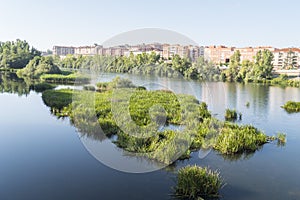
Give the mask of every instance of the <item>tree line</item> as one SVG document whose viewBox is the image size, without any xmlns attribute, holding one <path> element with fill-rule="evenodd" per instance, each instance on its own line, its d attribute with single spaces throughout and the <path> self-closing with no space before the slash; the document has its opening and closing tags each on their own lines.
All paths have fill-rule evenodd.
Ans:
<svg viewBox="0 0 300 200">
<path fill-rule="evenodd" d="M 165 60 L 159 55 L 154 52 L 149 54 L 145 53 L 135 55 L 132 53 L 128 56 L 102 56 L 98 55 L 92 56 L 82 56 L 68 55 L 62 59 L 56 56 L 44 58 L 40 57 L 41 53 L 24 41 L 17 39 L 16 41 L 0 42 L 0 68 L 9 69 L 20 69 L 28 67 L 22 71 L 34 76 L 41 73 L 58 72 L 57 66 L 61 68 L 78 69 L 83 69 L 100 70 L 108 72 L 124 73 L 143 74 L 153 74 L 162 76 L 173 77 L 181 76 L 192 79 L 206 81 L 220 81 L 239 82 L 264 81 L 272 78 L 273 65 L 272 62 L 274 56 L 272 52 L 268 50 L 258 51 L 253 61 L 245 60 L 241 63 L 241 55 L 238 50 L 231 56 L 228 68 L 226 70 L 222 70 L 215 64 L 204 59 L 204 57 L 199 57 L 194 63 L 188 58 L 182 58 L 178 55 L 174 55 L 171 59 Z"/>
</svg>

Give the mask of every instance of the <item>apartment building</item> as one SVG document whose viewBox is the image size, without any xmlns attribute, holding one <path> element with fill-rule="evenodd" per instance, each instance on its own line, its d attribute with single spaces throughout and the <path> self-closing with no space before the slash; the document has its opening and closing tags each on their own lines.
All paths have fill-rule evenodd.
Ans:
<svg viewBox="0 0 300 200">
<path fill-rule="evenodd" d="M 281 49 L 276 49 L 274 52 L 274 59 L 273 64 L 275 69 L 296 69 L 300 68 L 300 49 L 298 48 L 285 48 Z"/>
<path fill-rule="evenodd" d="M 263 46 L 261 47 L 249 47 L 239 48 L 235 48 L 235 51 L 239 51 L 241 55 L 241 61 L 246 60 L 254 61 L 254 57 L 255 57 L 258 51 L 269 50 L 272 52 L 274 52 L 276 49 L 272 47 L 268 46 Z"/>
<path fill-rule="evenodd" d="M 207 46 L 209 47 L 205 47 L 204 54 L 205 59 L 212 62 L 217 64 L 222 63 L 229 63 L 230 59 L 230 58 L 234 53 L 235 48 L 234 47 L 218 46 Z"/>
<path fill-rule="evenodd" d="M 69 54 L 72 54 L 72 56 L 75 52 L 75 47 L 61 46 L 54 46 L 53 49 L 53 55 L 61 56 L 65 56 Z"/>
<path fill-rule="evenodd" d="M 174 55 L 178 55 L 183 58 L 185 58 L 183 57 L 189 58 L 193 61 L 195 61 L 198 57 L 203 56 L 204 56 L 204 47 L 195 46 L 191 45 L 183 46 L 185 45 L 173 44 L 163 44 L 162 47 L 162 57 L 165 59 L 169 59 L 173 57 Z"/>
<path fill-rule="evenodd" d="M 81 55 L 88 56 L 95 55 L 97 54 L 97 50 L 99 47 L 99 46 L 95 45 L 93 46 L 85 46 L 75 47 L 75 55 Z M 101 45 L 100 47 L 101 48 Z"/>
<path fill-rule="evenodd" d="M 235 53 L 233 52 L 239 51 L 241 55 L 240 60 L 241 58 L 241 62 L 245 60 L 247 60 L 254 61 L 254 57 L 255 57 L 258 51 L 269 50 L 274 53 L 276 49 L 273 47 L 267 46 L 263 47 L 248 47 L 238 48 L 234 47 L 218 46 L 208 46 L 210 47 L 205 47 L 204 57 L 208 60 L 212 62 L 217 64 L 222 63 L 229 63 L 230 61 L 230 57 Z"/>
</svg>

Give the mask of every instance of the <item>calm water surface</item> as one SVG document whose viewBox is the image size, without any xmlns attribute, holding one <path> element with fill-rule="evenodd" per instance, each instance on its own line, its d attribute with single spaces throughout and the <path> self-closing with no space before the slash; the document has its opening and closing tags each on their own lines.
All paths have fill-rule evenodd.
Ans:
<svg viewBox="0 0 300 200">
<path fill-rule="evenodd" d="M 0 115 L 0 200 L 26 199 L 111 199 L 171 199 L 172 188 L 175 184 L 174 170 L 188 164 L 197 164 L 203 166 L 209 166 L 214 169 L 219 169 L 227 184 L 221 191 L 222 199 L 240 199 L 244 200 L 253 199 L 300 199 L 300 114 L 288 114 L 279 107 L 289 100 L 300 101 L 300 89 L 273 87 L 253 84 L 205 83 L 175 79 L 137 76 L 133 75 L 121 75 L 131 79 L 136 85 L 144 85 L 149 89 L 169 88 L 178 93 L 186 93 L 196 95 L 199 100 L 207 101 L 209 108 L 217 118 L 222 119 L 225 108 L 234 108 L 243 113 L 243 120 L 237 123 L 252 124 L 262 130 L 269 135 L 273 135 L 280 131 L 287 133 L 287 145 L 279 148 L 275 143 L 265 144 L 263 148 L 251 155 L 239 158 L 225 158 L 214 152 L 209 153 L 203 160 L 198 157 L 198 152 L 193 152 L 191 160 L 178 162 L 173 166 L 158 171 L 142 174 L 132 174 L 117 171 L 106 166 L 97 160 L 86 150 L 79 137 L 75 127 L 71 125 L 68 119 L 58 119 L 50 113 L 49 108 L 43 103 L 40 93 L 26 90 L 16 80 L 12 81 L 8 78 L 1 78 Z M 109 81 L 117 74 L 103 74 L 98 80 Z M 247 101 L 251 103 L 249 109 L 245 105 Z"/>
</svg>

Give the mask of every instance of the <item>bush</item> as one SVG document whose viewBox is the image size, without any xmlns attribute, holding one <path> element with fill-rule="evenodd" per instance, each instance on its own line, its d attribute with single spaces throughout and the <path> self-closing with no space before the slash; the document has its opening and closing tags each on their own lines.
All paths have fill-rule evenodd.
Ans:
<svg viewBox="0 0 300 200">
<path fill-rule="evenodd" d="M 300 112 L 300 102 L 289 101 L 284 105 L 281 107 L 284 108 L 287 112 L 292 113 Z"/>
<path fill-rule="evenodd" d="M 225 120 L 230 121 L 238 120 L 237 119 L 238 115 L 236 110 L 234 110 L 226 109 L 225 114 Z"/>
<path fill-rule="evenodd" d="M 203 168 L 195 165 L 196 166 L 187 166 L 183 168 L 181 168 L 178 172 L 176 191 L 176 195 L 182 197 L 186 198 L 195 199 L 209 197 L 215 197 L 219 196 L 219 189 L 222 187 L 223 183 L 218 171 L 213 171 L 207 168 Z"/>
<path fill-rule="evenodd" d="M 231 154 L 238 153 L 251 152 L 256 151 L 259 147 L 267 142 L 267 136 L 258 130 L 254 127 L 249 125 L 240 126 L 236 124 L 226 123 L 225 123 L 221 130 L 219 137 L 218 135 L 217 141 L 214 147 L 217 150 L 223 154 Z"/>
</svg>

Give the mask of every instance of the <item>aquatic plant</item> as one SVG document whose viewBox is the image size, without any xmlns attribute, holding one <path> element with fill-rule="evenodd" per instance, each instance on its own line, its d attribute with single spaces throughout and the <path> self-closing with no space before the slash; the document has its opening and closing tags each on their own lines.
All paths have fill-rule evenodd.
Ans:
<svg viewBox="0 0 300 200">
<path fill-rule="evenodd" d="M 180 169 L 179 170 L 177 176 L 177 184 L 175 188 L 175 195 L 179 197 L 192 199 L 196 199 L 210 197 L 218 197 L 219 195 L 219 191 L 223 185 L 223 181 L 218 171 L 214 171 L 208 168 L 204 168 L 194 165 L 196 166 L 187 166 Z"/>
<path fill-rule="evenodd" d="M 236 110 L 226 109 L 225 114 L 225 120 L 230 121 L 232 121 L 237 120 L 238 116 L 237 111 Z"/>
<path fill-rule="evenodd" d="M 286 134 L 279 132 L 278 131 L 276 138 L 277 138 L 277 142 L 278 146 L 284 146 L 286 142 Z"/>
<path fill-rule="evenodd" d="M 286 102 L 286 104 L 281 107 L 283 108 L 289 113 L 293 113 L 300 112 L 300 102 L 299 102 L 290 101 Z"/>
</svg>

